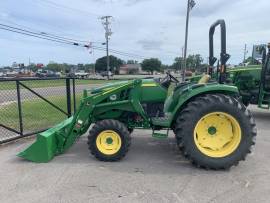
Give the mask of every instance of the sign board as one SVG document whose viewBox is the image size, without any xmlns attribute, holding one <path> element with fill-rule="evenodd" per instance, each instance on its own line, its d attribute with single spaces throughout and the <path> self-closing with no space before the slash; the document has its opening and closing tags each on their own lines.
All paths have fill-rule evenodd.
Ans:
<svg viewBox="0 0 270 203">
<path fill-rule="evenodd" d="M 266 44 L 262 44 L 260 45 L 253 45 L 252 58 L 256 59 L 257 60 L 262 59 L 262 47 L 266 48 Z"/>
<path fill-rule="evenodd" d="M 35 65 L 39 68 L 41 68 L 45 66 L 41 63 L 39 63 Z"/>
</svg>

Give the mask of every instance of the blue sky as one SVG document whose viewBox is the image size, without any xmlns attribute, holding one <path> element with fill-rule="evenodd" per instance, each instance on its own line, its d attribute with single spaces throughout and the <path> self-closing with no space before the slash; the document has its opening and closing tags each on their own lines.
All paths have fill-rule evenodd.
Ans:
<svg viewBox="0 0 270 203">
<path fill-rule="evenodd" d="M 111 27 L 113 32 L 110 42 L 110 47 L 117 50 L 144 56 L 145 58 L 158 57 L 166 64 L 171 64 L 176 56 L 181 54 L 181 48 L 184 43 L 184 35 L 186 0 L 78 0 L 74 1 L 68 0 L 60 0 L 56 1 L 50 0 L 0 0 L 0 23 L 16 26 L 18 24 L 36 30 L 87 41 L 104 42 L 104 30 L 101 24 L 99 17 L 103 15 L 110 15 L 114 17 Z M 196 7 L 191 11 L 190 31 L 188 49 L 188 54 L 199 53 L 206 59 L 208 55 L 208 30 L 210 25 L 219 18 L 225 19 L 227 24 L 227 39 L 228 53 L 232 55 L 229 63 L 239 64 L 243 57 L 244 44 L 247 43 L 250 55 L 253 44 L 267 43 L 270 39 L 269 17 L 268 15 L 270 4 L 269 0 L 196 0 Z M 42 40 L 0 30 L 0 65 L 10 65 L 15 62 L 27 64 L 30 56 L 31 61 L 37 63 L 47 63 L 51 61 L 71 63 L 91 63 L 106 53 L 96 50 L 91 54 L 85 49 Z M 219 34 L 217 31 L 216 44 L 219 45 Z M 133 58 L 118 56 L 125 60 Z M 216 52 L 220 49 L 217 45 Z M 101 46 L 99 43 L 94 45 Z"/>
</svg>

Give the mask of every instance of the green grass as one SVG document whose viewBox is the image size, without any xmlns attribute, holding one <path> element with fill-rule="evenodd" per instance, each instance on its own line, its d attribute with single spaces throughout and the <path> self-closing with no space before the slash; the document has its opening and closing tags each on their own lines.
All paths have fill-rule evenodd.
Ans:
<svg viewBox="0 0 270 203">
<path fill-rule="evenodd" d="M 22 83 L 31 88 L 37 88 L 50 87 L 54 87 L 65 86 L 66 84 L 66 83 L 65 79 L 60 79 L 58 80 L 36 80 L 26 81 L 22 81 Z M 76 85 L 81 85 L 86 84 L 84 85 L 91 84 L 102 84 L 116 82 L 120 80 L 109 80 L 111 81 L 105 80 L 78 80 L 80 79 L 76 80 Z M 12 90 L 16 89 L 16 85 L 15 81 L 4 81 L 0 82 L 0 90 Z"/>
<path fill-rule="evenodd" d="M 67 118 L 67 116 L 43 100 L 39 98 L 34 99 L 22 101 L 22 108 L 23 126 L 24 132 L 27 132 L 39 130 L 47 128 L 57 124 Z M 0 123 L 15 129 L 19 131 L 19 121 L 18 104 L 16 102 L 0 106 Z M 58 86 L 65 86 L 65 80 L 41 80 L 39 81 L 23 81 L 23 85 L 24 84 L 31 88 L 53 87 Z M 55 96 L 45 97 L 47 99 L 57 106 L 58 106 L 66 112 L 67 110 L 66 100 L 66 96 L 65 95 L 61 96 Z M 121 80 L 109 80 L 111 81 L 103 80 L 76 80 L 76 85 L 87 84 L 100 84 L 116 82 Z M 15 82 L 0 82 L 0 90 L 14 90 L 16 87 Z M 78 108 L 82 94 L 83 93 L 78 93 L 76 96 L 76 104 Z"/>
<path fill-rule="evenodd" d="M 47 128 L 57 124 L 67 118 L 67 116 L 61 112 L 56 109 L 46 102 L 40 99 L 35 99 L 31 100 L 27 100 L 22 102 L 22 111 L 24 128 L 24 132 L 27 132 L 39 130 Z M 11 103 L 11 104 L 0 106 L 0 122 L 9 127 L 19 130 L 19 124 L 17 103 Z M 66 96 L 52 96 L 47 98 L 50 101 L 61 108 L 66 112 L 67 107 L 66 102 Z M 80 102 L 81 95 L 76 95 L 76 105 L 79 106 Z"/>
</svg>

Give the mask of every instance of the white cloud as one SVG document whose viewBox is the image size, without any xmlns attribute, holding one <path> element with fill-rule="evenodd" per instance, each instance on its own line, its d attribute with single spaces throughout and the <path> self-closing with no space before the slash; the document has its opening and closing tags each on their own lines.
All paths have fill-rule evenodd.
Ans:
<svg viewBox="0 0 270 203">
<path fill-rule="evenodd" d="M 78 1 L 64 0 L 55 1 L 49 0 L 36 0 L 38 1 L 24 0 L 19 1 L 13 0 L 0 2 L 0 22 L 8 24 L 12 22 L 43 31 L 56 34 L 63 36 L 102 42 L 104 41 L 104 30 L 98 17 L 102 15 L 111 15 L 115 17 L 112 26 L 113 33 L 110 43 L 111 48 L 122 51 L 129 52 L 148 57 L 160 57 L 164 63 L 170 64 L 177 53 L 181 54 L 181 49 L 184 43 L 184 37 L 186 0 L 170 0 L 166 1 L 162 0 L 76 0 Z M 225 18 L 227 25 L 227 37 L 228 51 L 232 56 L 229 62 L 236 63 L 242 61 L 244 44 L 247 43 L 250 49 L 254 43 L 267 43 L 269 39 L 270 31 L 267 26 L 269 24 L 268 15 L 268 10 L 270 3 L 268 0 L 237 0 L 196 0 L 196 5 L 191 12 L 188 49 L 188 53 L 201 53 L 205 59 L 208 55 L 208 30 L 210 25 L 216 20 L 220 18 Z M 87 50 L 21 36 L 0 30 L 1 46 L 0 52 L 1 58 L 1 65 L 7 65 L 11 63 L 15 60 L 28 61 L 28 57 L 33 57 L 36 62 L 41 62 L 46 63 L 52 60 L 61 62 L 80 63 L 85 63 L 92 62 L 97 58 L 106 53 L 95 50 L 94 55 L 89 55 Z M 219 33 L 217 29 L 216 40 L 216 53 L 219 49 Z M 119 56 L 124 59 L 128 58 Z"/>
</svg>

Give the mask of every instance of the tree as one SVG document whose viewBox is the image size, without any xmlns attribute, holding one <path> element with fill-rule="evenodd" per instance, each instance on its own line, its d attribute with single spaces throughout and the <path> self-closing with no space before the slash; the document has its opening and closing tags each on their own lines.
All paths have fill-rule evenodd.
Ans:
<svg viewBox="0 0 270 203">
<path fill-rule="evenodd" d="M 171 66 L 170 65 L 162 64 L 161 67 L 162 72 L 165 73 L 168 71 L 168 68 L 169 70 Z"/>
<path fill-rule="evenodd" d="M 119 70 L 120 66 L 124 64 L 124 61 L 119 58 L 116 57 L 112 55 L 109 56 L 110 62 L 110 71 L 115 72 L 117 75 L 119 72 Z M 96 60 L 96 64 L 95 66 L 96 72 L 108 71 L 107 70 L 107 57 L 105 56 L 103 57 L 102 57 Z"/>
<path fill-rule="evenodd" d="M 86 64 L 85 63 L 84 68 L 85 71 L 91 73 L 89 72 L 94 72 L 95 66 L 95 64 Z"/>
<path fill-rule="evenodd" d="M 196 70 L 200 68 L 201 64 L 202 66 L 203 59 L 200 54 L 196 54 L 195 57 L 195 68 Z"/>
<path fill-rule="evenodd" d="M 137 64 L 138 62 L 139 61 L 133 60 L 127 60 L 127 64 Z"/>
<path fill-rule="evenodd" d="M 201 64 L 199 68 L 195 70 L 197 71 L 194 73 L 198 74 L 205 73 L 207 72 L 207 69 L 209 65 L 205 63 Z"/>
<path fill-rule="evenodd" d="M 187 69 L 194 71 L 198 69 L 199 69 L 199 68 L 201 65 L 203 61 L 203 59 L 200 54 L 194 54 L 196 55 L 192 54 L 194 55 L 190 55 L 187 57 L 186 64 Z"/>
<path fill-rule="evenodd" d="M 54 63 L 50 63 L 45 67 L 49 70 L 58 72 L 63 71 L 62 68 L 64 68 L 60 65 L 62 64 Z"/>
<path fill-rule="evenodd" d="M 63 72 L 63 73 L 67 71 L 68 71 L 68 72 L 72 69 L 73 65 L 70 65 L 65 63 L 61 64 L 55 63 L 49 63 L 46 67 L 46 69 L 57 72 Z"/>
<path fill-rule="evenodd" d="M 84 68 L 84 64 L 79 64 L 81 63 L 77 64 L 78 71 L 79 70 L 86 70 Z"/>
<path fill-rule="evenodd" d="M 171 66 L 172 69 L 177 70 L 181 70 L 183 65 L 183 58 L 181 57 L 176 57 L 174 60 L 174 62 Z"/>
<path fill-rule="evenodd" d="M 34 72 L 35 72 L 39 69 L 38 68 L 35 64 L 31 64 L 28 66 L 28 70 L 29 69 Z"/>
<path fill-rule="evenodd" d="M 151 72 L 152 75 L 154 71 L 159 71 L 161 70 L 161 66 L 162 64 L 160 60 L 156 58 L 152 58 L 148 59 L 144 59 L 141 65 L 142 65 L 142 70 L 149 72 Z"/>
</svg>

